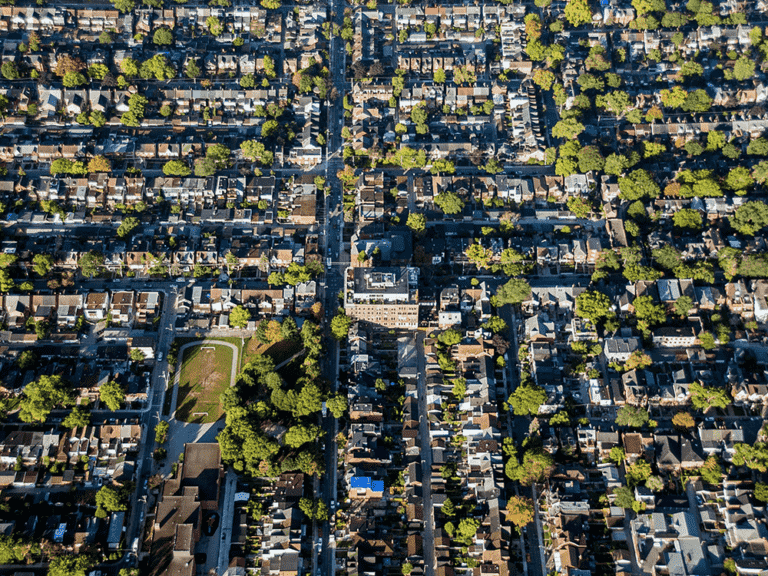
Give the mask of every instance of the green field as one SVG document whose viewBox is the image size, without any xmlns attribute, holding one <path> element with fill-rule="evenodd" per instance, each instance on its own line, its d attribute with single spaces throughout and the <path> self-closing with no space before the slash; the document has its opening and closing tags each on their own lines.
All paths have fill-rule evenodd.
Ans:
<svg viewBox="0 0 768 576">
<path fill-rule="evenodd" d="M 229 347 L 203 343 L 185 350 L 182 361 L 175 417 L 179 421 L 195 423 L 212 423 L 223 417 L 224 413 L 220 400 L 221 394 L 231 385 L 233 352 Z"/>
</svg>

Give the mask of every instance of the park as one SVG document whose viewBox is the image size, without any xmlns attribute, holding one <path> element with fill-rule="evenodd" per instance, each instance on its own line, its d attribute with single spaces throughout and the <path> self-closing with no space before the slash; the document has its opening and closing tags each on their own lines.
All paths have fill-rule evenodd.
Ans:
<svg viewBox="0 0 768 576">
<path fill-rule="evenodd" d="M 178 383 L 178 394 L 175 418 L 182 422 L 203 424 L 215 422 L 223 416 L 224 412 L 221 402 L 221 395 L 231 384 L 236 372 L 234 350 L 227 345 L 204 342 L 187 348 L 183 351 Z"/>
</svg>

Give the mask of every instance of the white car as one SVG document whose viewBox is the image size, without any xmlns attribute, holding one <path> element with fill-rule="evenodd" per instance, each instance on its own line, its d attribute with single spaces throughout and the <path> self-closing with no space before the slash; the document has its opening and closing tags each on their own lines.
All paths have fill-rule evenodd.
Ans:
<svg viewBox="0 0 768 576">
<path fill-rule="evenodd" d="M 162 352 L 161 351 L 158 355 L 157 360 L 158 358 L 158 362 L 162 362 L 164 358 L 164 353 Z"/>
</svg>

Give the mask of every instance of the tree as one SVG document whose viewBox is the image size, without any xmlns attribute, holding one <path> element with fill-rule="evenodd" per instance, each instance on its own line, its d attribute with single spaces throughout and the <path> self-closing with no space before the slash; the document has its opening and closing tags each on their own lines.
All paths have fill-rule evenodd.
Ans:
<svg viewBox="0 0 768 576">
<path fill-rule="evenodd" d="M 733 76 L 736 80 L 741 81 L 754 77 L 755 71 L 755 61 L 743 55 L 734 63 L 733 72 Z"/>
<path fill-rule="evenodd" d="M 278 122 L 274 119 L 270 119 L 265 122 L 262 126 L 262 137 L 267 138 L 273 134 L 277 133 L 280 126 Z"/>
<path fill-rule="evenodd" d="M 162 420 L 158 422 L 155 428 L 155 435 L 156 442 L 160 444 L 164 444 L 167 440 L 170 426 L 168 421 Z"/>
<path fill-rule="evenodd" d="M 406 224 L 414 233 L 418 234 L 422 234 L 426 229 L 426 216 L 423 214 L 413 212 L 409 214 L 407 219 Z"/>
<path fill-rule="evenodd" d="M 65 387 L 63 379 L 59 376 L 47 376 L 43 375 L 25 387 L 21 401 L 19 417 L 22 422 L 44 422 L 53 408 L 60 405 L 66 406 L 72 402 L 72 395 Z"/>
<path fill-rule="evenodd" d="M 741 205 L 730 219 L 730 225 L 740 233 L 747 235 L 753 235 L 764 228 L 768 223 L 768 205 L 760 201 L 750 201 Z"/>
<path fill-rule="evenodd" d="M 649 422 L 650 418 L 648 411 L 643 408 L 630 405 L 624 405 L 617 411 L 617 415 L 615 421 L 619 426 L 626 426 L 635 428 L 639 428 Z"/>
<path fill-rule="evenodd" d="M 20 74 L 16 65 L 14 62 L 9 60 L 4 62 L 0 68 L 0 72 L 5 79 L 10 80 L 14 80 L 19 78 Z"/>
<path fill-rule="evenodd" d="M 166 26 L 156 29 L 153 35 L 153 43 L 157 45 L 169 45 L 173 44 L 173 32 Z"/>
<path fill-rule="evenodd" d="M 609 460 L 619 466 L 624 462 L 626 456 L 624 449 L 619 446 L 615 446 L 610 449 L 608 459 Z"/>
<path fill-rule="evenodd" d="M 618 176 L 624 173 L 629 168 L 630 164 L 626 156 L 612 152 L 606 159 L 604 167 L 604 171 L 608 174 Z"/>
<path fill-rule="evenodd" d="M 401 573 L 403 576 L 407 576 L 411 574 L 413 570 L 413 566 L 410 562 L 406 562 L 401 565 Z"/>
<path fill-rule="evenodd" d="M 140 77 L 145 80 L 155 79 L 160 81 L 169 80 L 175 77 L 176 71 L 167 57 L 162 54 L 157 54 L 141 63 L 138 72 Z"/>
<path fill-rule="evenodd" d="M 566 426 L 570 425 L 570 419 L 568 413 L 565 411 L 559 411 L 550 418 L 549 422 L 550 426 Z"/>
<path fill-rule="evenodd" d="M 757 482 L 755 486 L 754 492 L 754 496 L 757 500 L 761 502 L 768 503 L 768 484 L 759 482 Z"/>
<path fill-rule="evenodd" d="M 331 332 L 334 338 L 340 341 L 346 338 L 353 320 L 341 309 L 331 321 Z"/>
<path fill-rule="evenodd" d="M 125 400 L 125 391 L 116 381 L 110 381 L 99 388 L 100 401 L 106 405 L 109 410 L 115 411 L 120 409 Z"/>
<path fill-rule="evenodd" d="M 764 473 L 768 470 L 768 444 L 761 442 L 757 442 L 753 445 L 738 443 L 734 445 L 735 451 L 732 461 L 735 466 L 746 466 L 751 469 Z"/>
<path fill-rule="evenodd" d="M 185 177 L 191 175 L 191 170 L 187 164 L 183 161 L 179 160 L 170 160 L 165 163 L 162 169 L 164 174 L 167 176 L 176 176 Z"/>
<path fill-rule="evenodd" d="M 104 172 L 111 172 L 111 164 L 109 160 L 105 157 L 101 155 L 97 155 L 90 160 L 87 166 L 87 170 L 89 173 Z"/>
<path fill-rule="evenodd" d="M 519 278 L 511 278 L 508 282 L 497 289 L 496 296 L 499 307 L 506 304 L 518 305 L 525 301 L 531 295 L 531 286 L 526 280 Z"/>
<path fill-rule="evenodd" d="M 322 395 L 318 386 L 314 384 L 307 384 L 302 388 L 297 397 L 296 404 L 293 409 L 294 416 L 308 416 L 321 410 L 322 406 Z"/>
<path fill-rule="evenodd" d="M 505 472 L 510 479 L 518 481 L 525 485 L 529 485 L 535 482 L 539 482 L 547 478 L 554 468 L 554 461 L 551 455 L 539 449 L 532 449 L 525 452 L 522 463 L 518 463 L 515 456 L 510 457 L 505 468 Z"/>
<path fill-rule="evenodd" d="M 83 406 L 76 406 L 67 416 L 62 423 L 62 427 L 69 430 L 76 428 L 87 427 L 90 423 L 90 414 Z"/>
<path fill-rule="evenodd" d="M 603 169 L 605 165 L 605 160 L 597 146 L 585 146 L 579 151 L 577 155 L 580 172 L 585 173 L 591 171 L 599 171 Z"/>
<path fill-rule="evenodd" d="M 688 112 L 699 112 L 699 113 L 708 111 L 711 107 L 712 103 L 712 99 L 704 89 L 697 89 L 687 94 L 685 101 L 682 106 L 683 111 Z"/>
<path fill-rule="evenodd" d="M 527 498 L 518 496 L 511 496 L 507 502 L 506 517 L 510 522 L 519 528 L 527 525 L 534 520 L 534 512 L 533 501 Z"/>
<path fill-rule="evenodd" d="M 432 164 L 430 171 L 431 174 L 436 175 L 444 173 L 447 174 L 451 174 L 455 173 L 455 168 L 454 163 L 444 159 L 436 159 Z"/>
<path fill-rule="evenodd" d="M 55 160 L 51 163 L 50 170 L 50 175 L 57 175 L 61 173 L 75 175 L 84 175 L 88 172 L 86 166 L 83 162 L 70 160 L 60 158 Z"/>
<path fill-rule="evenodd" d="M 136 217 L 129 216 L 124 219 L 121 224 L 118 228 L 117 233 L 118 237 L 122 239 L 130 235 L 130 234 L 135 228 L 139 226 L 140 222 Z"/>
<path fill-rule="evenodd" d="M 615 504 L 622 508 L 635 510 L 639 502 L 636 501 L 634 497 L 634 492 L 630 488 L 623 486 L 616 488 L 613 492 L 615 499 Z"/>
<path fill-rule="evenodd" d="M 708 410 L 710 407 L 723 408 L 727 407 L 731 402 L 730 394 L 724 389 L 713 387 L 707 387 L 695 382 L 690 385 L 689 390 L 691 394 L 691 399 L 693 406 L 697 409 L 704 411 Z"/>
<path fill-rule="evenodd" d="M 323 434 L 320 426 L 314 424 L 304 425 L 299 424 L 289 428 L 284 437 L 284 440 L 287 445 L 292 448 L 298 448 L 307 443 L 313 442 L 321 438 Z"/>
<path fill-rule="evenodd" d="M 247 309 L 240 305 L 234 307 L 230 313 L 229 322 L 232 327 L 241 329 L 246 328 L 251 317 L 250 313 Z"/>
<path fill-rule="evenodd" d="M 579 122 L 574 118 L 566 118 L 557 122 L 552 128 L 552 136 L 556 138 L 566 138 L 572 140 L 576 138 L 583 132 L 585 128 L 583 124 Z"/>
<path fill-rule="evenodd" d="M 135 0 L 110 0 L 110 1 L 116 9 L 122 13 L 126 13 L 132 11 L 135 6 Z"/>
<path fill-rule="evenodd" d="M 611 309 L 611 304 L 609 298 L 604 294 L 598 291 L 592 290 L 588 290 L 578 295 L 576 299 L 576 315 L 582 318 L 588 319 L 595 324 L 597 324 L 615 315 Z"/>
<path fill-rule="evenodd" d="M 568 208 L 577 218 L 586 219 L 592 214 L 594 208 L 591 202 L 582 197 L 572 196 L 567 199 L 566 204 Z"/>
<path fill-rule="evenodd" d="M 664 323 L 666 320 L 665 310 L 663 306 L 655 304 L 652 297 L 648 295 L 636 297 L 632 303 L 635 310 L 635 315 L 639 321 L 645 322 L 649 325 L 655 325 Z"/>
<path fill-rule="evenodd" d="M 676 228 L 697 230 L 701 229 L 702 223 L 701 213 L 696 210 L 687 208 L 683 208 L 673 214 L 673 224 Z"/>
<path fill-rule="evenodd" d="M 10 254 L 0 253 L 0 268 L 7 268 L 17 263 L 18 259 L 17 255 Z"/>
<path fill-rule="evenodd" d="M 130 352 L 129 356 L 132 361 L 138 363 L 142 362 L 145 358 L 144 352 L 139 348 L 133 348 Z"/>
<path fill-rule="evenodd" d="M 551 89 L 552 85 L 555 81 L 555 77 L 554 73 L 548 70 L 539 68 L 535 71 L 533 75 L 533 82 L 542 88 L 540 89 L 547 91 Z"/>
<path fill-rule="evenodd" d="M 47 576 L 86 576 L 90 571 L 92 567 L 96 564 L 93 558 L 86 554 L 73 555 L 67 554 L 55 556 L 51 559 L 48 568 Z M 116 6 L 118 2 L 124 2 L 127 0 L 113 0 Z"/>
<path fill-rule="evenodd" d="M 664 487 L 664 483 L 662 479 L 657 476 L 650 476 L 645 483 L 645 487 L 653 492 L 657 492 L 661 491 Z"/>
<path fill-rule="evenodd" d="M 36 274 L 42 277 L 47 275 L 50 271 L 54 264 L 53 257 L 47 254 L 36 254 L 33 258 L 33 268 Z"/>
<path fill-rule="evenodd" d="M 433 75 L 433 82 L 438 84 L 442 84 L 445 83 L 446 79 L 446 75 L 444 70 L 442 69 L 436 69 Z"/>
<path fill-rule="evenodd" d="M 98 274 L 99 270 L 104 264 L 104 255 L 99 252 L 92 250 L 89 252 L 85 252 L 78 263 L 80 267 L 80 273 L 84 276 L 94 276 Z"/>
<path fill-rule="evenodd" d="M 127 511 L 127 499 L 125 494 L 109 486 L 102 486 L 95 496 L 97 507 L 109 512 Z"/>
<path fill-rule="evenodd" d="M 755 184 L 755 180 L 748 168 L 741 166 L 731 168 L 725 180 L 725 185 L 731 190 L 740 195 L 745 194 L 747 189 L 751 188 Z"/>
<path fill-rule="evenodd" d="M 340 393 L 329 396 L 325 403 L 327 408 L 335 418 L 341 418 L 348 409 L 348 402 L 346 396 Z"/>
<path fill-rule="evenodd" d="M 694 303 L 692 298 L 685 295 L 681 295 L 676 301 L 674 305 L 674 310 L 676 314 L 682 318 L 686 318 L 693 307 L 694 307 Z"/>
<path fill-rule="evenodd" d="M 660 193 L 660 189 L 658 185 L 647 171 L 643 169 L 638 169 L 633 171 L 626 177 L 619 178 L 619 188 L 622 199 L 632 201 L 647 198 L 654 198 L 658 197 Z"/>
<path fill-rule="evenodd" d="M 681 253 L 672 246 L 668 244 L 652 251 L 652 255 L 656 263 L 663 268 L 667 270 L 672 270 L 681 265 L 682 263 Z"/>
<path fill-rule="evenodd" d="M 626 362 L 624 368 L 628 371 L 639 369 L 643 369 L 649 367 L 652 363 L 651 358 L 646 354 L 639 350 L 635 350 L 629 357 Z"/>
<path fill-rule="evenodd" d="M 547 399 L 547 394 L 545 390 L 539 386 L 533 385 L 521 384 L 516 389 L 509 397 L 508 402 L 511 405 L 516 416 L 530 415 L 534 415 L 538 414 L 539 408 Z"/>
<path fill-rule="evenodd" d="M 253 162 L 257 162 L 263 165 L 271 165 L 274 159 L 274 154 L 266 149 L 263 143 L 253 140 L 249 140 L 241 143 L 240 147 L 244 157 Z"/>
<path fill-rule="evenodd" d="M 577 27 L 583 24 L 588 24 L 592 18 L 592 13 L 587 0 L 569 0 L 565 8 L 564 13 L 565 17 L 573 27 Z"/>
<path fill-rule="evenodd" d="M 504 320 L 497 316 L 491 316 L 486 322 L 482 324 L 483 328 L 490 331 L 495 334 L 501 332 L 508 330 L 508 325 Z"/>
<path fill-rule="evenodd" d="M 434 199 L 434 203 L 446 214 L 451 215 L 460 213 L 464 208 L 465 205 L 458 195 L 449 191 L 438 194 Z"/>
<path fill-rule="evenodd" d="M 718 486 L 721 481 L 723 472 L 717 456 L 715 455 L 710 455 L 699 470 L 700 475 L 704 481 L 713 486 Z"/>
</svg>

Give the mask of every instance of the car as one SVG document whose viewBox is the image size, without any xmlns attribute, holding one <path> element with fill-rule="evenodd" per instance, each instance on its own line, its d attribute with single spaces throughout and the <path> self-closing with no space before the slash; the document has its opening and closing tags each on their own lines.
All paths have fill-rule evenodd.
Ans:
<svg viewBox="0 0 768 576">
<path fill-rule="evenodd" d="M 143 486 L 143 489 L 146 490 L 147 490 L 148 486 L 148 479 L 145 479 Z"/>
<path fill-rule="evenodd" d="M 157 360 L 158 358 L 158 362 L 162 362 L 164 358 L 164 353 L 162 352 L 161 351 L 158 355 Z"/>
</svg>

